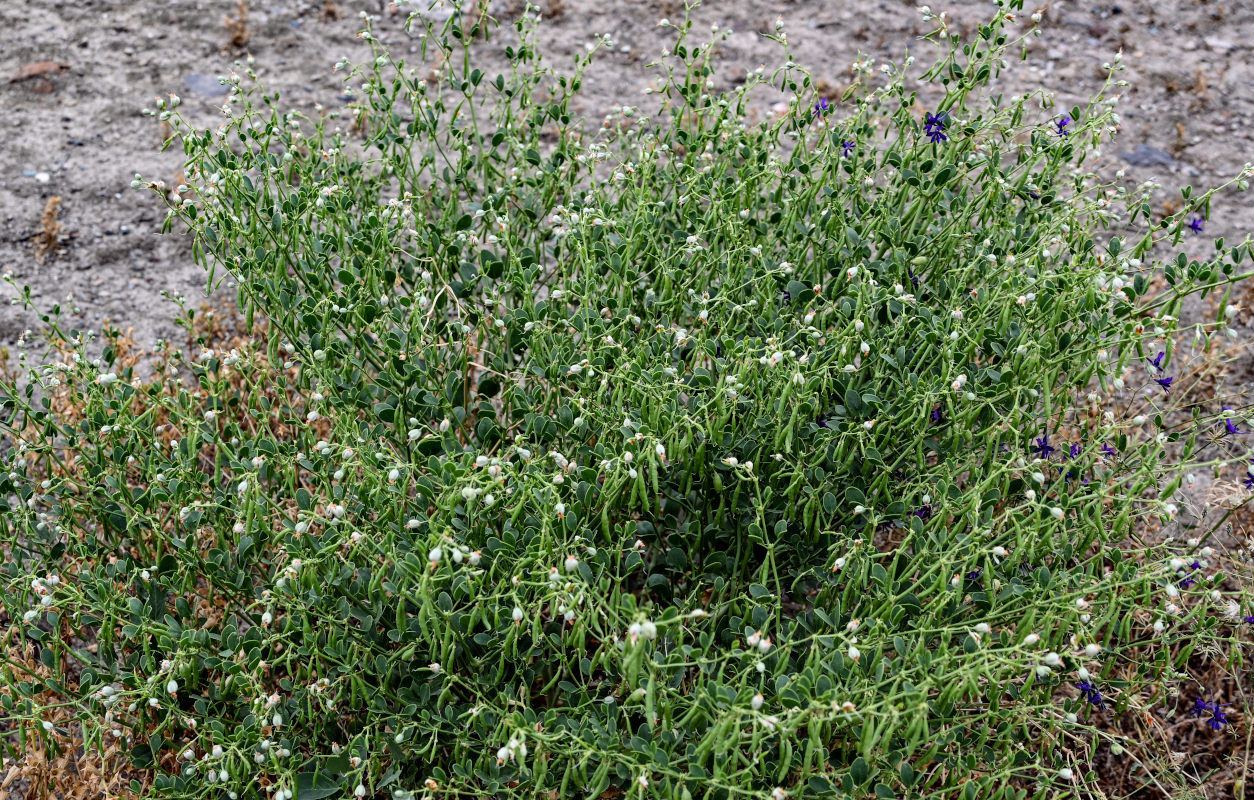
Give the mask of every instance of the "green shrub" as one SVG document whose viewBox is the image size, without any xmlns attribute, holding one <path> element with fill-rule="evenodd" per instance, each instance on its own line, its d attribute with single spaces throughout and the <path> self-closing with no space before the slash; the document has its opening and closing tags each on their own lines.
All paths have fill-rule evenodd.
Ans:
<svg viewBox="0 0 1254 800">
<path fill-rule="evenodd" d="M 1170 522 L 1185 462 L 1221 467 L 1231 457 L 1210 445 L 1214 407 L 1181 428 L 1163 420 L 1184 354 L 1175 352 L 1183 298 L 1230 287 L 1248 241 L 1203 261 L 1155 255 L 1206 215 L 1213 192 L 1189 194 L 1176 217 L 1151 219 L 1149 187 L 1104 183 L 1082 166 L 1119 123 L 1106 92 L 1066 112 L 1041 95 L 993 96 L 985 88 L 1006 67 L 1008 7 L 964 44 L 938 24 L 939 62 L 913 78 L 910 58 L 876 76 L 868 63 L 843 98 L 818 98 L 780 40 L 787 65 L 720 96 L 707 83 L 714 43 L 696 43 L 686 21 L 662 62 L 658 109 L 617 108 L 595 134 L 569 113 L 590 53 L 564 78 L 543 69 L 522 19 L 508 74 L 489 77 L 474 67 L 470 43 L 491 33 L 487 18 L 455 17 L 421 40 L 442 77 L 428 84 L 374 41 L 373 63 L 339 66 L 361 90 L 350 112 L 307 119 L 264 91 L 241 63 L 218 131 L 190 129 L 172 99 L 158 110 L 186 149 L 189 188 L 153 184 L 194 237 L 197 258 L 237 283 L 248 335 L 232 345 L 214 324 L 186 315 L 203 352 L 166 348 L 151 380 L 120 362 L 116 336 L 93 361 L 87 336 L 51 329 L 72 356 L 4 389 L 11 448 L 0 529 L 8 548 L 6 607 L 54 675 L 45 687 L 11 671 L 5 709 L 34 735 L 48 712 L 29 696 L 58 690 L 90 747 L 122 736 L 158 798 L 364 795 L 613 797 L 1020 797 L 1095 790 L 1088 757 L 1102 747 L 1145 761 L 1146 781 L 1184 785 L 1161 752 L 1104 724 L 1191 691 L 1175 672 L 1194 651 L 1229 647 L 1220 575 L 1177 590 L 1189 562 L 1207 566 L 1201 543 L 1133 544 L 1146 521 Z M 762 85 L 796 95 L 786 114 L 751 125 L 749 96 Z M 1190 326 L 1207 348 L 1223 325 Z M 936 104 L 921 114 L 915 84 Z"/>
</svg>

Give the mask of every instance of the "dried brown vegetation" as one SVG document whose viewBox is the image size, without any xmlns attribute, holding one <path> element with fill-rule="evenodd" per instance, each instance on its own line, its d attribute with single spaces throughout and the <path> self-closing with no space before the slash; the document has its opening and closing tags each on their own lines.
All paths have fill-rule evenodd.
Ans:
<svg viewBox="0 0 1254 800">
<path fill-rule="evenodd" d="M 246 47 L 251 38 L 251 31 L 248 24 L 248 0 L 237 0 L 235 17 L 229 16 L 224 17 L 224 24 L 230 37 L 229 42 L 230 46 L 236 49 L 242 49 Z"/>
<path fill-rule="evenodd" d="M 42 265 L 49 256 L 57 252 L 61 247 L 60 238 L 63 231 L 63 226 L 58 220 L 60 207 L 62 200 L 61 196 L 52 196 L 47 202 L 41 217 L 40 229 L 36 236 L 35 251 L 36 259 Z"/>
</svg>

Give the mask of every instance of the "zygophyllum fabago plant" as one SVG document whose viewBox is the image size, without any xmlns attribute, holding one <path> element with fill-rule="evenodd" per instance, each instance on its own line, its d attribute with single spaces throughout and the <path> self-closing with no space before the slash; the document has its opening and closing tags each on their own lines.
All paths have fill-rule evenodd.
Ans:
<svg viewBox="0 0 1254 800">
<path fill-rule="evenodd" d="M 720 95 L 708 83 L 713 42 L 697 42 L 687 20 L 658 64 L 657 108 L 617 107 L 592 134 L 569 111 L 592 51 L 564 78 L 541 66 L 525 15 L 505 75 L 474 68 L 474 41 L 491 36 L 491 21 L 468 13 L 428 27 L 420 66 L 397 60 L 375 41 L 372 62 L 336 65 L 360 94 L 350 113 L 302 117 L 262 90 L 247 63 L 233 75 L 220 129 L 192 129 L 172 100 L 158 110 L 186 149 L 188 184 L 160 194 L 214 278 L 228 271 L 254 334 L 229 343 L 192 323 L 200 352 L 166 348 L 152 379 L 87 353 L 85 336 L 51 328 L 65 354 L 6 389 L 6 607 L 20 636 L 33 640 L 89 745 L 122 738 L 149 781 L 131 787 L 167 798 L 476 797 L 1036 797 L 1097 792 L 1089 758 L 1102 747 L 1142 763 L 1145 783 L 1171 793 L 1186 780 L 1148 732 L 1158 714 L 1192 711 L 1196 690 L 1178 671 L 1190 655 L 1219 653 L 1238 664 L 1243 596 L 1214 571 L 1205 541 L 1142 544 L 1142 523 L 1172 525 L 1185 466 L 1240 482 L 1246 454 L 1214 431 L 1245 424 L 1239 411 L 1212 409 L 1175 428 L 1167 418 L 1187 358 L 1214 358 L 1225 321 L 1181 323 L 1183 299 L 1232 287 L 1250 243 L 1217 246 L 1209 260 L 1167 255 L 1223 188 L 1185 198 L 1177 217 L 1152 218 L 1147 187 L 1102 182 L 1083 165 L 1118 128 L 1110 83 L 1087 104 L 1062 112 L 1045 95 L 993 96 L 987 89 L 1022 43 L 1006 27 L 1021 2 L 1009 2 L 966 44 L 936 20 L 940 60 L 921 74 L 910 58 L 873 72 L 868 62 L 843 98 L 818 98 L 777 30 L 785 66 Z M 12 671 L 4 705 L 33 747 L 58 746 L 35 682 Z M 750 94 L 766 85 L 796 96 L 787 113 L 752 124 Z M 1214 697 L 1195 724 L 1223 728 L 1235 710 Z"/>
</svg>

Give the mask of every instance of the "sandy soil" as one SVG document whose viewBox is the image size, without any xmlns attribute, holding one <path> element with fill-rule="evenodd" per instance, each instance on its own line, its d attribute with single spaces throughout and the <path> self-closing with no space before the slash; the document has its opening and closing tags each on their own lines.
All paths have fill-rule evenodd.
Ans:
<svg viewBox="0 0 1254 800">
<path fill-rule="evenodd" d="M 192 303 L 204 298 L 204 280 L 185 237 L 158 235 L 164 213 L 150 194 L 128 187 L 134 173 L 171 182 L 181 166 L 180 152 L 159 152 L 159 126 L 139 111 L 172 91 L 184 99 L 184 111 L 205 125 L 213 124 L 222 98 L 215 76 L 229 72 L 234 59 L 251 53 L 268 85 L 297 107 L 344 106 L 343 85 L 330 67 L 342 55 L 360 59 L 366 51 L 355 35 L 362 9 L 380 16 L 375 32 L 403 53 L 414 46 L 403 29 L 404 13 L 381 3 L 344 5 L 335 19 L 320 1 L 254 0 L 247 10 L 248 42 L 235 48 L 225 19 L 238 11 L 228 0 L 112 3 L 95 0 L 2 0 L 0 9 L 0 216 L 0 271 L 12 271 L 18 285 L 29 284 L 45 305 L 73 297 L 73 324 L 98 330 L 104 323 L 133 328 L 141 345 L 176 335 L 173 307 L 162 293 L 184 293 Z M 1220 182 L 1254 158 L 1254 4 L 1240 0 L 1134 2 L 1054 2 L 1046 8 L 1045 34 L 1001 82 L 1011 92 L 1041 86 L 1057 92 L 1065 109 L 1102 82 L 1101 64 L 1123 47 L 1128 70 L 1120 143 L 1103 154 L 1103 171 L 1126 167 L 1128 182 L 1157 176 L 1163 183 L 1162 201 L 1178 196 L 1176 186 Z M 700 27 L 717 22 L 736 31 L 719 54 L 718 88 L 729 88 L 760 63 L 777 64 L 778 48 L 760 37 L 782 15 L 800 63 L 810 65 L 816 78 L 840 88 L 857 53 L 891 58 L 912 47 L 926 63 L 930 47 L 913 38 L 926 30 L 914 3 L 886 0 L 771 2 L 712 0 L 695 14 Z M 562 65 L 596 33 L 611 32 L 619 44 L 589 74 L 580 110 L 593 124 L 616 103 L 640 104 L 652 76 L 643 66 L 670 38 L 656 21 L 683 16 L 679 0 L 539 0 L 548 17 L 541 34 L 553 63 Z M 1254 228 L 1254 204 L 1230 194 L 1217 203 L 1206 233 L 1232 237 Z M 59 197 L 60 249 L 40 263 L 37 254 L 41 218 L 52 197 Z M 10 345 L 37 320 L 6 305 L 0 313 L 0 347 Z M 934 5 L 968 30 L 990 12 L 987 1 Z M 490 63 L 514 31 L 508 29 L 483 48 Z M 522 3 L 498 0 L 493 8 L 502 16 L 517 12 Z M 1210 239 L 1189 242 L 1199 254 Z M 0 300 L 14 295 L 3 285 Z"/>
</svg>

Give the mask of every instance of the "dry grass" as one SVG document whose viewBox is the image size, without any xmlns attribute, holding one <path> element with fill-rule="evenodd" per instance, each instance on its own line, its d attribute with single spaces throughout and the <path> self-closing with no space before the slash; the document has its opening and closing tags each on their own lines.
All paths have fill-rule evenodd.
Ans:
<svg viewBox="0 0 1254 800">
<path fill-rule="evenodd" d="M 147 742 L 156 730 L 127 724 L 122 714 L 117 718 L 124 737 L 106 740 L 103 754 L 94 742 L 90 747 L 68 704 L 79 695 L 79 671 L 71 661 L 64 672 L 65 695 L 59 695 L 48 689 L 29 698 L 37 707 L 47 709 L 35 723 L 14 721 L 0 712 L 0 738 L 11 753 L 21 753 L 18 760 L 6 758 L 0 768 L 0 798 L 7 800 L 129 800 L 148 796 L 155 776 L 176 773 L 180 737 L 193 742 L 196 732 L 174 726 L 161 731 L 168 744 L 159 755 L 160 765 L 151 769 L 134 769 L 127 756 L 132 746 Z M 188 333 L 186 348 L 193 353 L 201 348 L 264 352 L 271 332 L 267 323 L 259 319 L 250 331 L 230 304 L 218 310 L 203 304 Z M 23 638 L 20 625 L 0 611 L 0 693 L 14 695 L 16 683 L 27 679 L 40 685 L 53 674 L 40 660 L 41 645 Z M 184 366 L 172 359 L 168 351 L 156 355 L 142 353 L 127 330 L 106 335 L 116 354 L 115 366 L 119 372 L 148 363 L 152 369 L 151 381 L 162 384 L 161 394 L 178 393 L 178 384 L 168 378 L 184 374 Z M 274 412 L 260 419 L 245 415 L 244 428 L 280 438 L 291 438 L 295 429 L 283 419 L 281 408 L 300 399 L 294 394 L 284 396 L 267 383 Z M 196 617 L 205 617 L 207 625 L 217 625 L 227 613 L 223 598 L 201 579 L 188 597 Z M 160 404 L 138 392 L 129 409 L 113 410 L 114 414 L 151 412 L 154 425 L 164 426 L 159 438 L 164 445 L 181 436 Z M 87 413 L 69 386 L 63 385 L 48 394 L 49 407 L 70 424 L 78 424 Z M 94 653 L 94 632 L 70 630 L 67 617 L 60 638 Z M 65 558 L 60 567 L 64 576 L 95 568 L 94 560 Z M 214 543 L 214 531 L 202 525 L 194 536 L 205 558 Z M 66 342 L 53 342 L 49 358 L 70 362 L 73 348 Z M 218 453 L 210 443 L 201 452 L 201 468 L 212 471 Z M 248 378 L 237 370 L 229 378 L 233 391 L 246 393 Z M 274 692 L 287 673 L 276 669 L 269 676 Z M 76 467 L 68 462 L 62 467 L 53 467 L 55 474 L 74 475 Z M 278 505 L 277 512 L 296 515 L 295 501 Z M 54 732 L 46 734 L 38 722 L 45 720 L 55 723 Z M 329 421 L 320 420 L 322 435 L 329 436 Z M 141 553 L 132 545 L 128 555 L 138 559 Z M 17 438 L 39 436 L 32 428 Z M 139 793 L 132 791 L 132 781 L 138 781 Z M 106 557 L 116 564 L 118 552 Z M 173 518 L 175 511 L 167 508 L 165 516 Z M 2 552 L 6 563 L 14 554 Z"/>
<path fill-rule="evenodd" d="M 224 24 L 230 37 L 229 42 L 230 46 L 238 50 L 246 47 L 251 37 L 251 31 L 248 25 L 248 0 L 237 0 L 235 17 L 228 16 L 224 17 Z"/>
<path fill-rule="evenodd" d="M 36 706 L 44 708 L 42 719 L 54 723 L 52 732 L 45 732 L 40 725 L 0 718 L 0 733 L 12 740 L 23 734 L 27 743 L 19 762 L 5 758 L 0 776 L 0 794 L 11 800 L 96 800 L 130 800 L 143 796 L 131 790 L 131 780 L 137 780 L 142 790 L 150 785 L 153 774 L 131 769 L 123 740 L 109 741 L 103 752 L 85 746 L 82 727 L 66 707 L 59 705 L 66 699 L 47 689 L 29 698 Z M 20 680 L 29 680 L 40 686 L 53 674 L 39 659 L 35 644 L 21 636 L 20 627 L 2 618 L 5 677 L 0 683 L 0 693 L 14 695 L 10 686 Z M 65 686 L 68 694 L 77 695 L 77 678 Z M 14 697 L 15 705 L 22 699 Z"/>
<path fill-rule="evenodd" d="M 41 219 L 39 232 L 36 236 L 35 255 L 38 263 L 43 264 L 49 256 L 56 253 L 61 247 L 60 236 L 64 229 L 58 218 L 60 205 L 62 200 L 60 196 L 52 196 L 46 203 Z"/>
</svg>

